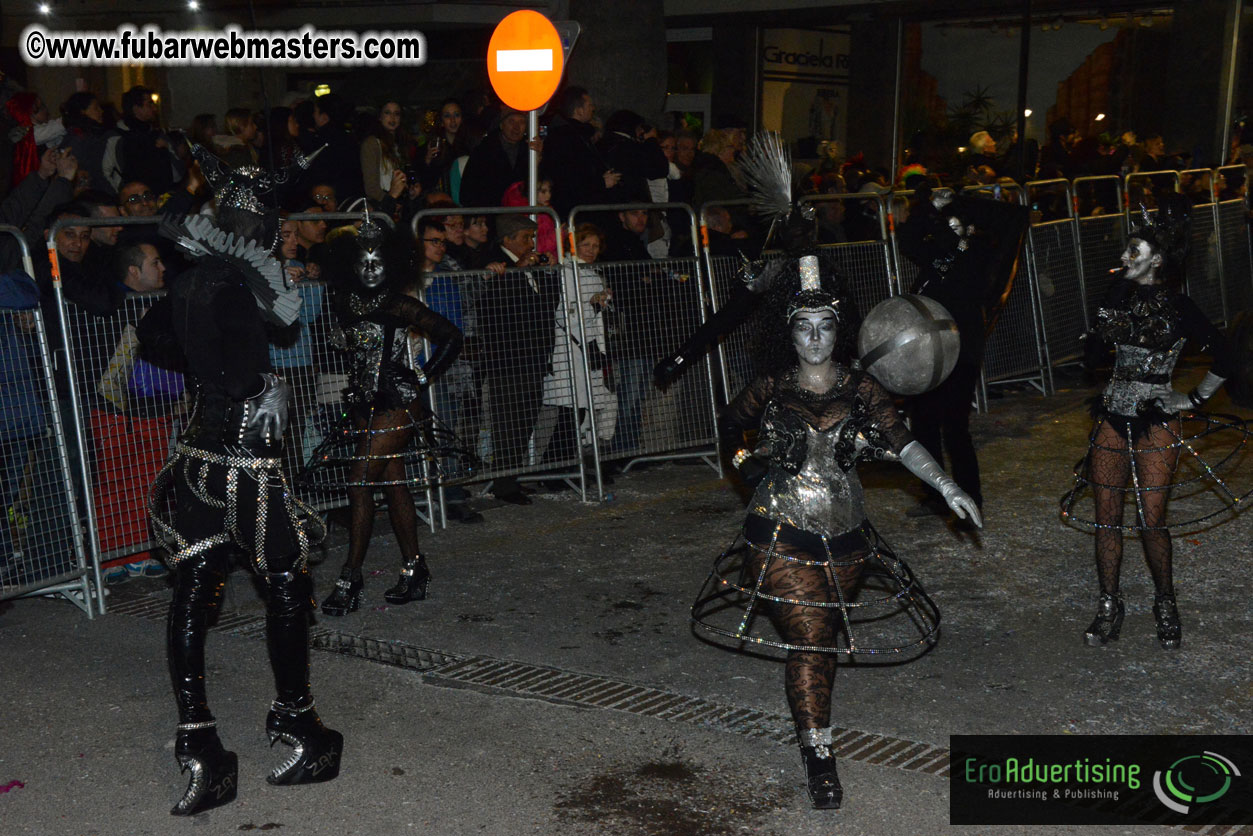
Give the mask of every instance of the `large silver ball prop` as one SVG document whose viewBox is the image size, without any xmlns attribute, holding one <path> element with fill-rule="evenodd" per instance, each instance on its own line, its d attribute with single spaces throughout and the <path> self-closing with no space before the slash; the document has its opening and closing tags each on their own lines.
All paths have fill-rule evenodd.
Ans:
<svg viewBox="0 0 1253 836">
<path fill-rule="evenodd" d="M 901 395 L 917 395 L 933 389 L 946 379 L 956 365 L 960 347 L 960 335 L 951 314 L 938 302 L 923 296 L 909 294 L 890 298 L 875 306 L 864 319 L 858 335 L 857 346 L 863 368 L 871 374 L 889 391 Z"/>
</svg>

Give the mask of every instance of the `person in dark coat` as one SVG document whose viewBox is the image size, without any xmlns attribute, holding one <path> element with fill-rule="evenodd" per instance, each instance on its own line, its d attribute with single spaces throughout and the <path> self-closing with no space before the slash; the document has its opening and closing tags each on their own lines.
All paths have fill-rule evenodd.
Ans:
<svg viewBox="0 0 1253 836">
<path fill-rule="evenodd" d="M 595 103 L 586 88 L 571 85 L 562 92 L 560 113 L 553 120 L 545 140 L 543 166 L 544 175 L 553 181 L 553 206 L 562 218 L 568 217 L 570 210 L 577 205 L 591 205 L 612 202 L 612 191 L 620 182 L 621 174 L 613 169 L 592 143 L 596 128 L 591 121 L 595 113 Z"/>
<path fill-rule="evenodd" d="M 977 457 L 969 429 L 969 419 L 984 352 L 988 314 L 1000 305 L 1010 290 L 1029 219 L 1027 208 L 999 201 L 961 195 L 948 201 L 939 197 L 933 201 L 927 184 L 918 176 L 916 204 L 900 230 L 900 251 L 921 269 L 913 292 L 928 296 L 943 305 L 952 315 L 961 336 L 960 354 L 953 372 L 936 388 L 911 400 L 911 422 L 920 443 L 941 463 L 944 449 L 948 452 L 954 480 L 981 508 L 983 503 Z M 937 492 L 930 491 L 920 505 L 906 512 L 912 516 L 947 513 L 947 506 Z"/>
<path fill-rule="evenodd" d="M 552 269 L 536 269 L 540 256 L 534 251 L 536 224 L 523 215 L 505 215 L 497 222 L 498 258 L 487 265 L 494 275 L 477 299 L 478 333 L 489 386 L 494 469 L 510 471 L 527 465 L 528 442 L 541 407 L 543 378 L 556 340 L 552 324 L 561 294 L 557 272 Z M 493 493 L 499 499 L 516 504 L 531 504 L 512 474 L 493 481 Z"/>
<path fill-rule="evenodd" d="M 611 115 L 605 126 L 605 135 L 600 144 L 599 151 L 611 170 L 619 173 L 622 177 L 611 190 L 608 202 L 621 203 L 651 202 L 648 181 L 668 177 L 669 163 L 658 142 L 656 128 L 647 124 L 641 115 L 623 109 Z"/>
<path fill-rule="evenodd" d="M 460 195 L 463 206 L 499 207 L 506 191 L 514 182 L 528 183 L 528 146 L 526 142 L 526 116 L 522 112 L 510 110 L 502 117 L 499 129 L 489 134 L 471 154 L 462 175 Z"/>
<path fill-rule="evenodd" d="M 310 162 L 308 171 L 302 180 L 306 183 L 321 183 L 333 186 L 335 195 L 342 205 L 364 195 L 359 147 L 345 127 L 352 115 L 351 108 L 337 94 L 328 94 L 315 100 L 313 108 L 314 132 L 299 134 L 297 141 L 303 153 L 308 157 L 325 145 L 325 150 Z"/>
</svg>

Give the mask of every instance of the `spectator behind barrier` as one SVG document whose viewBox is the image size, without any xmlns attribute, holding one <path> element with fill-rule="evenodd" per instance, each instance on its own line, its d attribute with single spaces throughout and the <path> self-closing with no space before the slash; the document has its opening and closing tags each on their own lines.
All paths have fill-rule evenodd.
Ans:
<svg viewBox="0 0 1253 836">
<path fill-rule="evenodd" d="M 554 206 L 561 218 L 566 219 L 574 206 L 611 203 L 612 191 L 620 182 L 622 175 L 613 169 L 593 145 L 596 130 L 593 120 L 596 108 L 594 100 L 586 88 L 571 84 L 560 95 L 560 113 L 552 120 L 544 146 L 543 173 L 553 181 Z"/>
<path fill-rule="evenodd" d="M 490 394 L 491 429 L 494 470 L 515 470 L 527 465 L 528 445 L 541 404 L 542 380 L 552 352 L 553 335 L 551 327 L 537 327 L 537 323 L 551 323 L 561 292 L 553 269 L 535 269 L 540 263 L 540 256 L 534 252 L 536 223 L 521 215 L 504 215 L 497 221 L 498 256 L 487 266 L 496 277 L 490 278 L 477 303 L 478 324 Z M 513 474 L 494 479 L 493 492 L 498 499 L 517 504 L 531 504 Z"/>
<path fill-rule="evenodd" d="M 461 180 L 462 206 L 494 207 L 502 205 L 503 196 L 510 185 L 516 182 L 528 183 L 528 147 L 526 141 L 526 114 L 515 110 L 507 110 L 502 117 L 498 129 L 489 134 L 477 148 L 471 153 Z"/>
</svg>

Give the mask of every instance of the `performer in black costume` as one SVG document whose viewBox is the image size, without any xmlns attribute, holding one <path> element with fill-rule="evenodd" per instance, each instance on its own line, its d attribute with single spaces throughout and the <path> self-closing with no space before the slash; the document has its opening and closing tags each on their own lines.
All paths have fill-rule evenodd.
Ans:
<svg viewBox="0 0 1253 836">
<path fill-rule="evenodd" d="M 330 434 L 327 442 L 314 455 L 314 462 L 336 458 L 328 450 L 345 441 L 350 446 L 348 488 L 351 522 L 348 557 L 333 591 L 322 604 L 322 613 L 337 617 L 359 609 L 363 585 L 362 567 L 370 541 L 376 509 L 373 492 L 380 487 L 386 496 L 390 521 L 401 552 L 400 580 L 383 595 L 388 602 L 398 605 L 425 598 L 432 573 L 419 549 L 416 511 L 405 464 L 416 455 L 425 456 L 432 467 L 437 460 L 434 434 L 447 435 L 447 429 L 435 427 L 425 389 L 456 360 L 463 345 L 463 334 L 450 321 L 399 289 L 413 273 L 411 248 L 402 234 L 387 235 L 377 220 L 367 217 L 355 236 L 343 235 L 331 242 L 327 268 L 334 284 L 332 306 L 349 354 L 348 421 Z M 410 366 L 408 333 L 412 327 L 432 344 L 430 356 L 418 371 Z"/>
<path fill-rule="evenodd" d="M 1096 617 L 1085 632 L 1085 644 L 1099 647 L 1119 638 L 1125 610 L 1119 587 L 1124 530 L 1139 531 L 1155 590 L 1153 610 L 1159 642 L 1164 649 L 1179 648 L 1182 629 L 1173 586 L 1171 537 L 1166 517 L 1168 501 L 1184 440 L 1181 413 L 1194 413 L 1231 375 L 1231 353 L 1221 333 L 1180 289 L 1189 238 L 1187 199 L 1173 194 L 1163 201 L 1155 219 L 1144 213 L 1139 225 L 1131 230 L 1121 269 L 1097 315 L 1097 326 L 1085 337 L 1088 365 L 1098 365 L 1112 347 L 1115 353 L 1112 379 L 1093 406 L 1095 422 L 1086 459 L 1079 468 L 1077 486 L 1064 501 L 1064 512 L 1069 515 L 1079 488 L 1090 484 L 1095 498 L 1096 562 L 1100 591 Z M 1188 340 L 1212 356 L 1213 366 L 1199 385 L 1187 394 L 1172 389 L 1171 380 L 1176 362 Z M 1137 516 L 1133 525 L 1123 526 L 1124 497 L 1130 483 Z M 1204 466 L 1206 474 L 1217 481 L 1209 464 Z"/>
<path fill-rule="evenodd" d="M 193 150 L 218 197 L 217 223 L 198 215 L 162 229 L 199 260 L 172 285 L 168 307 L 156 308 L 141 324 L 141 339 L 169 364 L 182 364 L 196 397 L 188 424 L 151 491 L 150 512 L 156 532 L 168 547 L 176 578 L 168 625 L 169 664 L 179 716 L 174 754 L 182 769 L 192 771 L 188 789 L 170 812 L 187 816 L 231 801 L 236 797 L 237 757 L 222 746 L 206 697 L 204 650 L 207 630 L 220 604 L 232 553 L 247 553 L 267 592 L 267 647 L 278 693 L 265 722 L 271 744 L 283 739 L 295 752 L 267 777 L 274 785 L 327 781 L 338 775 L 343 738 L 321 722 L 310 694 L 308 628 L 313 589 L 306 563 L 313 513 L 292 497 L 281 470 L 282 436 L 287 425 L 288 384 L 272 373 L 263 318 L 288 326 L 299 311 L 299 295 L 283 281 L 280 264 L 270 255 L 278 227 L 278 214 L 265 205 L 275 185 L 288 179 L 286 170 L 273 175 L 253 166 L 230 172 L 197 145 Z M 167 514 L 169 488 L 174 490 L 174 519 Z"/>
<path fill-rule="evenodd" d="M 756 485 L 742 533 L 748 554 L 734 548 L 720 557 L 692 611 L 695 622 L 724 636 L 788 650 L 784 687 L 796 726 L 811 799 L 818 808 L 838 808 L 843 800 L 832 748 L 830 713 L 837 654 L 898 653 L 935 639 L 940 614 L 904 564 L 867 521 L 856 463 L 869 459 L 895 459 L 942 494 L 957 516 L 981 523 L 976 503 L 953 482 L 903 424 L 888 393 L 869 374 L 851 368 L 841 349 L 844 300 L 830 292 L 835 280 L 819 281 L 817 257 L 800 258 L 800 292 L 787 292 L 797 279 L 784 275 L 762 305 L 755 355 L 765 370 L 730 403 L 722 415 L 721 430 L 729 444 L 743 441 L 743 432 L 761 427 L 755 447 L 738 451 L 734 460 L 747 481 Z M 781 642 L 753 635 L 751 615 L 764 606 Z M 721 628 L 715 621 L 726 603 L 737 603 L 747 611 L 736 630 Z M 880 640 L 888 620 L 911 636 Z M 875 577 L 875 591 L 861 596 L 863 582 Z M 726 602 L 727 594 L 738 594 L 739 601 Z"/>
<path fill-rule="evenodd" d="M 951 198 L 946 191 L 933 196 L 924 178 L 918 177 L 909 216 L 897 232 L 901 252 L 921 269 L 912 292 L 933 298 L 950 312 L 959 329 L 961 344 L 957 363 L 951 374 L 937 387 L 910 400 L 911 425 L 918 440 L 939 463 L 948 455 L 954 480 L 982 509 L 983 499 L 977 456 L 968 425 L 990 325 L 995 325 L 995 315 L 1012 287 L 1018 256 L 1029 221 L 1027 208 L 997 200 L 961 195 Z M 948 512 L 943 501 L 934 491 L 928 491 L 926 500 L 909 515 Z"/>
</svg>

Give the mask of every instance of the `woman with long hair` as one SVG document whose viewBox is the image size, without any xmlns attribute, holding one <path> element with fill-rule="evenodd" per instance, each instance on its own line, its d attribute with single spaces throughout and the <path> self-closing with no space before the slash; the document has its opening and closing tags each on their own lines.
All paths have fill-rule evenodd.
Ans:
<svg viewBox="0 0 1253 836">
<path fill-rule="evenodd" d="M 385 101 L 379 111 L 378 119 L 361 145 L 361 166 L 366 196 L 379 203 L 392 188 L 396 172 L 405 173 L 412 163 L 414 155 L 412 139 L 403 126 L 403 107 L 398 101 Z"/>
</svg>

